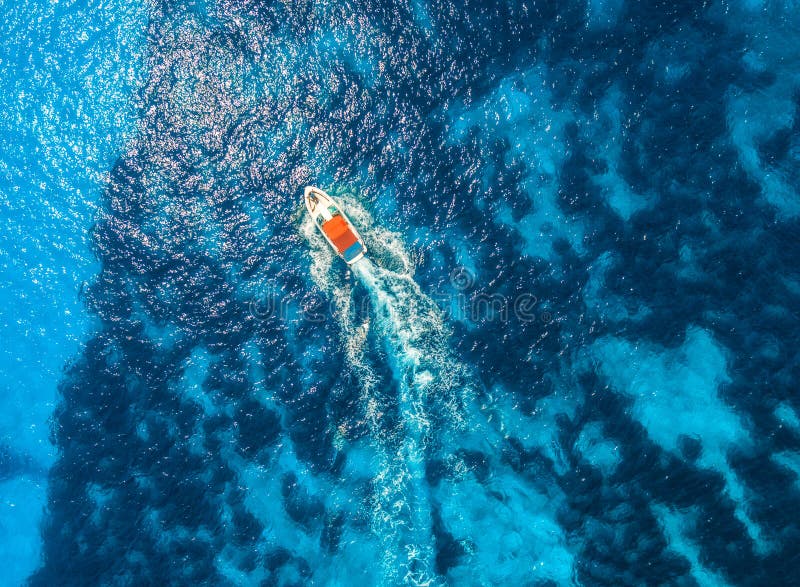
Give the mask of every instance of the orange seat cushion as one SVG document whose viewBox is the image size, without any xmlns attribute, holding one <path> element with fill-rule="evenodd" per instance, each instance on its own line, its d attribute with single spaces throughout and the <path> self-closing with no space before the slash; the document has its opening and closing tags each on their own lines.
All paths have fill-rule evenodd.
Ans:
<svg viewBox="0 0 800 587">
<path fill-rule="evenodd" d="M 349 228 L 342 216 L 336 216 L 322 225 L 322 229 L 331 240 L 333 240 L 342 234 L 349 230 Z"/>
<path fill-rule="evenodd" d="M 334 244 L 340 254 L 357 241 L 355 236 L 342 216 L 336 216 L 322 225 L 322 229 Z"/>
<path fill-rule="evenodd" d="M 342 253 L 353 244 L 358 241 L 355 236 L 349 229 L 348 231 L 335 239 L 334 240 L 334 244 L 339 252 Z"/>
</svg>

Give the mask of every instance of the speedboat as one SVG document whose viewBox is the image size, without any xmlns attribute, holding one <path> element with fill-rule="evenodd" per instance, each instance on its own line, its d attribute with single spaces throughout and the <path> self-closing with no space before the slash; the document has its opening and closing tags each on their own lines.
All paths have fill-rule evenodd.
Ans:
<svg viewBox="0 0 800 587">
<path fill-rule="evenodd" d="M 324 191 L 316 187 L 308 186 L 304 192 L 304 198 L 307 209 L 314 223 L 332 248 L 347 264 L 351 265 L 361 259 L 366 254 L 366 248 L 362 239 L 337 202 Z"/>
</svg>

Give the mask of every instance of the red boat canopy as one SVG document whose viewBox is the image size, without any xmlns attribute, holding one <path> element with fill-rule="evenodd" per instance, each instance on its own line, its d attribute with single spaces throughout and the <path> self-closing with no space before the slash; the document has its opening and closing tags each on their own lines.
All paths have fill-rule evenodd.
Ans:
<svg viewBox="0 0 800 587">
<path fill-rule="evenodd" d="M 321 228 L 334 244 L 340 254 L 342 253 L 358 240 L 342 216 L 338 215 L 324 223 Z"/>
</svg>

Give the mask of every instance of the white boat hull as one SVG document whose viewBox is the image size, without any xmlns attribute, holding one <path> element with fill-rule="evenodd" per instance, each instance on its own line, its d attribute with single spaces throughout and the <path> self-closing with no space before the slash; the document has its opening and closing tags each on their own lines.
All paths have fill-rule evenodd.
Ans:
<svg viewBox="0 0 800 587">
<path fill-rule="evenodd" d="M 363 240 L 338 203 L 324 191 L 313 186 L 307 186 L 304 192 L 304 201 L 312 221 L 336 254 L 344 260 L 348 265 L 352 265 L 364 257 L 367 250 Z"/>
</svg>

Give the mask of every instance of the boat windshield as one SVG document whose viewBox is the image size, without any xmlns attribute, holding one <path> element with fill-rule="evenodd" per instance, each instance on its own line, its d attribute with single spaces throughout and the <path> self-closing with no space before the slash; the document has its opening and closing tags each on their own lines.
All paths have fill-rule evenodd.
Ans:
<svg viewBox="0 0 800 587">
<path fill-rule="evenodd" d="M 332 217 L 339 215 L 340 213 L 337 208 L 333 205 L 332 205 L 328 207 L 328 210 Z"/>
</svg>

